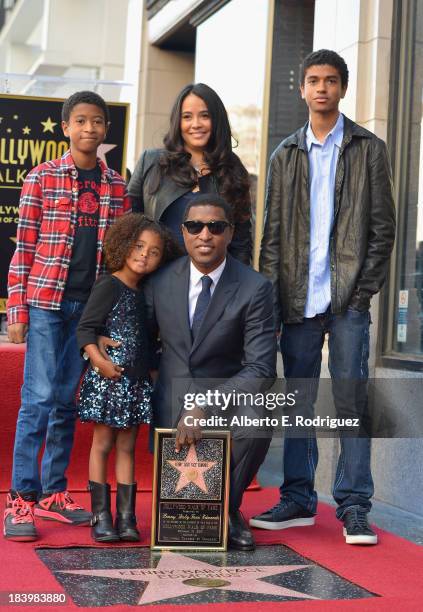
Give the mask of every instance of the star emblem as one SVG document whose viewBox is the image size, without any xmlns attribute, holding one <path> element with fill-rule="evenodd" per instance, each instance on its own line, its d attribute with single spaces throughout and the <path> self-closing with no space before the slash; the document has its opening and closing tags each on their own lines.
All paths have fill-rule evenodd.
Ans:
<svg viewBox="0 0 423 612">
<path fill-rule="evenodd" d="M 22 130 L 23 134 L 27 135 L 30 134 L 31 130 L 32 129 L 27 126 L 25 126 Z"/>
<path fill-rule="evenodd" d="M 189 484 L 192 483 L 201 489 L 204 493 L 208 493 L 208 489 L 204 479 L 204 473 L 211 469 L 218 462 L 214 461 L 203 461 L 198 459 L 195 444 L 191 444 L 186 457 L 184 460 L 166 460 L 172 467 L 180 472 L 180 476 L 175 491 L 178 492 Z"/>
<path fill-rule="evenodd" d="M 137 605 L 145 605 L 173 598 L 200 592 L 214 588 L 225 591 L 236 591 L 246 593 L 315 600 L 319 598 L 261 580 L 263 578 L 306 569 L 313 565 L 241 566 L 217 566 L 177 553 L 167 552 L 162 554 L 156 568 L 72 570 L 60 570 L 61 573 L 127 580 L 139 581 L 148 583 Z"/>
<path fill-rule="evenodd" d="M 46 121 L 39 122 L 43 125 L 43 133 L 44 133 L 48 131 L 52 133 L 54 133 L 54 128 L 57 124 L 57 122 L 53 122 L 51 118 L 49 116 Z"/>
<path fill-rule="evenodd" d="M 106 144 L 102 143 L 97 149 L 97 155 L 107 166 L 106 154 L 118 146 L 115 144 Z"/>
<path fill-rule="evenodd" d="M 12 131 L 12 129 L 11 128 L 7 128 L 6 131 L 7 133 L 11 133 Z"/>
<path fill-rule="evenodd" d="M 16 114 L 14 116 L 13 114 L 13 119 L 16 120 L 20 117 Z"/>
</svg>

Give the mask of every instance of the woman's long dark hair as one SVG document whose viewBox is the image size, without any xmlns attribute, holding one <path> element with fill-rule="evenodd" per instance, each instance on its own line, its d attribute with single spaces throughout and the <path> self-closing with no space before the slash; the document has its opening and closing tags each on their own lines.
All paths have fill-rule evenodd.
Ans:
<svg viewBox="0 0 423 612">
<path fill-rule="evenodd" d="M 160 157 L 160 175 L 153 188 L 155 192 L 159 189 L 161 175 L 167 174 L 180 185 L 188 187 L 194 186 L 197 181 L 197 175 L 190 162 L 191 155 L 185 150 L 180 128 L 182 103 L 188 95 L 193 94 L 202 99 L 206 105 L 211 119 L 211 134 L 204 155 L 211 172 L 216 180 L 219 193 L 233 208 L 235 221 L 245 221 L 250 217 L 251 205 L 249 190 L 249 177 L 247 171 L 239 159 L 232 151 L 232 136 L 227 113 L 221 99 L 213 89 L 202 83 L 186 85 L 177 97 L 171 112 L 169 129 L 163 140 L 166 152 Z"/>
</svg>

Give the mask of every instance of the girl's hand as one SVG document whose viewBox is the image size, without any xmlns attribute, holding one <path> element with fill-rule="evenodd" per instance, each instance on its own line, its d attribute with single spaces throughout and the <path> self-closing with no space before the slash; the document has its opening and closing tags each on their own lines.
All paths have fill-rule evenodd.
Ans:
<svg viewBox="0 0 423 612">
<path fill-rule="evenodd" d="M 121 375 L 124 370 L 120 365 L 115 364 L 111 361 L 106 359 L 91 361 L 91 365 L 94 371 L 103 377 L 108 378 L 114 381 L 118 381 L 121 377 Z"/>
</svg>

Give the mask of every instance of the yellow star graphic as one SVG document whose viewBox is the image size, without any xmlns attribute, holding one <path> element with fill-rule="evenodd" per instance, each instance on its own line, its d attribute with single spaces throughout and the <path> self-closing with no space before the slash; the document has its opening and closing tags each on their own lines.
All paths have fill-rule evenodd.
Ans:
<svg viewBox="0 0 423 612">
<path fill-rule="evenodd" d="M 23 134 L 27 135 L 30 134 L 31 130 L 32 129 L 27 126 L 25 126 L 22 130 Z"/>
<path fill-rule="evenodd" d="M 16 120 L 20 117 L 19 116 L 15 114 L 13 117 L 14 120 Z"/>
<path fill-rule="evenodd" d="M 54 126 L 58 125 L 56 124 L 58 123 L 53 122 L 51 118 L 49 116 L 46 121 L 39 122 L 44 126 L 43 133 L 49 131 L 52 133 L 54 133 Z"/>
<path fill-rule="evenodd" d="M 11 133 L 12 131 L 12 129 L 11 128 L 7 128 L 6 132 L 7 130 L 7 133 Z"/>
</svg>

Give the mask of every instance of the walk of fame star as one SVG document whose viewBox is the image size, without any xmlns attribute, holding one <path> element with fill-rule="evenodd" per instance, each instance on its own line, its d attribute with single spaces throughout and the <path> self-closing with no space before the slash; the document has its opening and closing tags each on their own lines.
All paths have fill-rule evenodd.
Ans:
<svg viewBox="0 0 423 612">
<path fill-rule="evenodd" d="M 102 143 L 98 148 L 97 151 L 97 155 L 107 166 L 106 154 L 118 146 L 115 144 L 106 144 Z"/>
<path fill-rule="evenodd" d="M 167 460 L 168 463 L 174 468 L 180 472 L 180 476 L 175 491 L 178 492 L 191 483 L 192 483 L 201 489 L 204 493 L 208 493 L 208 489 L 204 479 L 204 473 L 211 469 L 218 462 L 214 461 L 199 461 L 196 450 L 195 444 L 191 444 L 186 457 L 184 460 Z"/>
<path fill-rule="evenodd" d="M 162 554 L 156 568 L 72 570 L 60 570 L 60 573 L 145 582 L 148 583 L 139 600 L 137 605 L 144 605 L 190 594 L 203 592 L 212 588 L 217 588 L 223 591 L 236 591 L 246 593 L 315 600 L 320 598 L 260 580 L 264 578 L 308 568 L 312 565 L 242 566 L 218 566 L 177 553 L 167 552 Z M 211 586 L 196 586 L 193 582 L 201 582 Z"/>
</svg>

